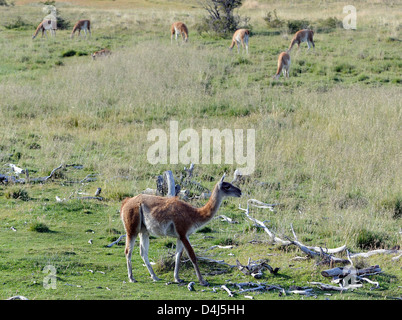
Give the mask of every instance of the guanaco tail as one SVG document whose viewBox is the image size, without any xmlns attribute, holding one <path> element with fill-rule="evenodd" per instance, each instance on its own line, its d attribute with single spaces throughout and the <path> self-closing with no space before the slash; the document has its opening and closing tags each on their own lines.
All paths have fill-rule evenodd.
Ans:
<svg viewBox="0 0 402 320">
<path fill-rule="evenodd" d="M 197 258 L 189 241 L 189 236 L 212 219 L 218 210 L 222 202 L 225 197 L 241 197 L 241 190 L 229 183 L 223 181 L 225 176 L 225 174 L 215 186 L 209 200 L 203 207 L 197 208 L 175 197 L 168 198 L 152 195 L 141 194 L 134 197 L 123 200 L 120 213 L 127 235 L 125 251 L 128 273 L 129 282 L 136 282 L 132 274 L 132 266 L 131 259 L 133 248 L 137 235 L 140 235 L 140 254 L 151 276 L 154 281 L 160 280 L 154 272 L 148 258 L 149 240 L 149 235 L 160 236 L 169 236 L 177 238 L 175 259 L 174 278 L 176 282 L 183 282 L 179 277 L 179 264 L 183 249 L 185 249 L 192 262 L 199 281 L 202 285 L 208 285 L 208 282 L 203 279 L 197 263 Z"/>
<path fill-rule="evenodd" d="M 90 36 L 91 34 L 90 20 L 79 20 L 74 26 L 71 34 L 71 38 L 73 38 L 76 31 L 78 31 L 78 35 L 80 36 L 81 29 L 82 30 L 83 30 L 85 34 L 85 38 L 87 35 L 87 30 Z"/>
<path fill-rule="evenodd" d="M 174 22 L 171 27 L 171 44 L 173 40 L 173 36 L 175 35 L 175 39 L 177 42 L 178 36 L 179 35 L 181 35 L 184 42 L 187 42 L 188 40 L 188 29 L 186 25 L 182 22 L 178 21 L 180 22 Z"/>
<path fill-rule="evenodd" d="M 42 37 L 43 37 L 45 33 L 47 37 L 47 35 L 46 30 L 50 30 L 52 36 L 55 36 L 55 34 L 57 27 L 57 23 L 55 20 L 45 19 L 39 24 L 36 30 L 34 36 L 33 34 L 32 39 L 35 39 L 39 32 L 42 31 Z"/>
<path fill-rule="evenodd" d="M 293 46 L 296 44 L 298 45 L 298 48 L 300 48 L 300 44 L 303 42 L 307 42 L 308 48 L 309 50 L 311 47 L 315 48 L 315 45 L 313 40 L 314 32 L 313 30 L 305 29 L 303 30 L 299 30 L 294 36 L 291 41 L 291 43 L 289 47 L 288 52 L 290 52 Z"/>
<path fill-rule="evenodd" d="M 238 54 L 240 51 L 240 43 L 243 49 L 245 48 L 246 50 L 247 55 L 248 53 L 248 45 L 249 37 L 250 33 L 248 29 L 239 29 L 233 34 L 231 46 L 229 48 L 231 51 L 236 43 Z"/>
<path fill-rule="evenodd" d="M 273 79 L 279 79 L 281 71 L 282 73 L 283 71 L 283 76 L 289 78 L 289 72 L 291 61 L 288 51 L 280 53 L 280 54 L 278 58 L 278 66 L 276 74 L 274 75 Z"/>
<path fill-rule="evenodd" d="M 111 55 L 111 51 L 107 49 L 104 49 L 97 51 L 91 54 L 91 55 L 94 61 L 96 58 L 109 56 Z"/>
</svg>

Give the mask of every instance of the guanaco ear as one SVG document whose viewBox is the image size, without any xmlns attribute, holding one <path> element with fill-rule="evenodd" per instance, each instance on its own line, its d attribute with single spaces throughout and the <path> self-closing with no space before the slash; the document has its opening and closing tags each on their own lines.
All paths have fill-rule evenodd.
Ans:
<svg viewBox="0 0 402 320">
<path fill-rule="evenodd" d="M 224 173 L 219 183 L 220 187 L 221 186 L 224 180 L 226 173 Z"/>
</svg>

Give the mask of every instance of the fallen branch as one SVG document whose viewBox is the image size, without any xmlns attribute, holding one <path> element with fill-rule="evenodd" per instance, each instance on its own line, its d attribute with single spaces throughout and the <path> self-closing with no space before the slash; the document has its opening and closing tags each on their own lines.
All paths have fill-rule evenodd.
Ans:
<svg viewBox="0 0 402 320">
<path fill-rule="evenodd" d="M 245 212 L 246 217 L 258 225 L 262 227 L 265 232 L 269 235 L 273 243 L 276 243 L 282 245 L 287 245 L 291 244 L 291 241 L 285 241 L 278 237 L 265 226 L 264 222 L 261 221 L 254 218 L 250 216 L 249 211 L 249 207 L 250 205 L 255 206 L 259 208 L 272 208 L 273 211 L 273 208 L 274 204 L 266 204 L 254 199 L 249 199 L 247 202 L 247 208 L 245 209 L 241 208 L 239 203 L 239 209 Z"/>
<path fill-rule="evenodd" d="M 263 275 L 262 271 L 265 269 L 269 270 L 271 274 L 276 274 L 279 270 L 279 268 L 273 268 L 264 261 L 263 261 L 259 263 L 251 262 L 251 261 L 250 257 L 247 265 L 242 265 L 237 259 L 236 262 L 238 269 L 246 275 L 250 275 L 258 279 L 262 277 Z"/>
<path fill-rule="evenodd" d="M 238 224 L 239 222 L 232 219 L 224 215 L 220 215 L 215 218 L 218 218 L 222 219 L 222 221 L 225 221 L 231 224 Z"/>
<path fill-rule="evenodd" d="M 7 299 L 8 300 L 29 300 L 29 299 L 23 296 L 19 295 L 15 296 L 14 296 Z"/>
<path fill-rule="evenodd" d="M 350 275 L 357 276 L 366 276 L 380 273 L 382 272 L 381 268 L 377 265 L 362 269 L 348 268 L 346 268 L 338 267 L 327 270 L 325 270 L 321 272 L 322 276 L 335 278 L 335 277 L 339 278 L 343 278 Z"/>
<path fill-rule="evenodd" d="M 235 246 L 231 245 L 224 246 L 218 245 L 213 245 L 215 246 L 211 246 L 211 247 L 206 249 L 205 251 L 208 251 L 216 248 L 225 249 L 231 249 Z"/>
<path fill-rule="evenodd" d="M 122 235 L 116 240 L 108 245 L 107 246 L 107 247 L 111 247 L 116 244 L 118 244 L 121 240 L 122 239 L 127 236 L 126 235 L 125 233 L 124 235 Z"/>
<path fill-rule="evenodd" d="M 365 258 L 369 257 L 373 255 L 380 254 L 402 254 L 402 251 L 400 250 L 396 250 L 376 249 L 378 250 L 374 250 L 364 253 L 360 253 L 350 254 L 350 257 L 353 258 L 361 257 Z"/>
<path fill-rule="evenodd" d="M 351 290 L 362 287 L 362 285 L 360 284 L 351 285 L 343 287 L 339 286 L 335 286 L 318 282 L 310 282 L 308 283 L 312 285 L 316 285 L 322 290 L 339 291 L 341 292 Z"/>
<path fill-rule="evenodd" d="M 229 297 L 234 297 L 234 293 L 225 285 L 222 285 L 221 288 L 223 289 L 228 293 Z"/>
<path fill-rule="evenodd" d="M 42 182 L 45 182 L 54 176 L 55 172 L 61 169 L 62 167 L 63 169 L 63 164 L 62 164 L 56 168 L 54 168 L 51 172 L 49 176 L 42 178 L 38 178 L 41 179 Z"/>
<path fill-rule="evenodd" d="M 338 253 L 346 250 L 346 245 L 333 249 L 324 249 L 320 247 L 313 246 L 313 247 L 302 244 L 297 238 L 292 225 L 291 224 L 291 229 L 294 237 L 294 241 L 286 237 L 287 240 L 284 240 L 278 237 L 261 221 L 255 218 L 250 216 L 249 211 L 250 205 L 259 208 L 267 208 L 273 211 L 274 204 L 267 204 L 257 200 L 253 199 L 249 199 L 247 202 L 247 208 L 243 209 L 239 204 L 239 209 L 244 211 L 246 216 L 248 218 L 259 226 L 263 228 L 265 232 L 269 235 L 273 243 L 279 244 L 285 246 L 292 244 L 297 246 L 305 253 L 309 256 L 313 258 L 320 259 L 320 263 L 339 263 L 346 264 L 350 262 L 344 259 L 336 258 L 328 253 Z"/>
</svg>

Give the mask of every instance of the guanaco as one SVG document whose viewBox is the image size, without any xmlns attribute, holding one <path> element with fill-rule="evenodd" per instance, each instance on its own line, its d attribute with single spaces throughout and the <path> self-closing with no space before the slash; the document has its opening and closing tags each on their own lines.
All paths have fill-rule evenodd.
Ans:
<svg viewBox="0 0 402 320">
<path fill-rule="evenodd" d="M 312 45 L 314 49 L 315 47 L 315 45 L 313 40 L 314 32 L 313 30 L 305 29 L 303 30 L 299 30 L 294 36 L 291 41 L 291 43 L 289 47 L 288 52 L 289 52 L 296 43 L 298 46 L 299 49 L 302 42 L 307 42 L 308 46 L 308 49 L 310 49 Z"/>
<path fill-rule="evenodd" d="M 74 26 L 71 34 L 71 38 L 73 38 L 76 31 L 78 31 L 78 35 L 80 36 L 81 29 L 82 30 L 83 30 L 85 34 L 85 38 L 87 35 L 87 30 L 90 36 L 91 35 L 91 31 L 90 20 L 79 20 Z"/>
<path fill-rule="evenodd" d="M 175 34 L 175 38 L 177 42 L 178 36 L 179 35 L 183 36 L 182 37 L 183 42 L 187 42 L 188 40 L 188 29 L 186 25 L 182 22 L 178 21 L 180 22 L 174 22 L 171 27 L 171 43 L 173 43 L 173 37 Z"/>
<path fill-rule="evenodd" d="M 150 263 L 148 258 L 149 240 L 149 235 L 160 236 L 169 236 L 177 238 L 176 247 L 174 278 L 176 282 L 183 282 L 179 277 L 179 264 L 183 249 L 184 247 L 193 264 L 196 274 L 201 285 L 208 285 L 208 282 L 204 280 L 201 274 L 197 263 L 197 259 L 193 249 L 189 241 L 189 236 L 212 219 L 218 210 L 222 202 L 225 197 L 241 197 L 241 190 L 229 183 L 223 181 L 225 176 L 224 175 L 215 186 L 209 200 L 203 207 L 197 208 L 175 197 L 168 198 L 152 195 L 141 194 L 134 197 L 123 200 L 120 213 L 127 235 L 125 251 L 128 273 L 129 282 L 136 282 L 132 274 L 132 268 L 131 259 L 134 243 L 138 234 L 140 237 L 140 254 L 151 276 L 154 281 L 160 280 L 155 274 Z"/>
<path fill-rule="evenodd" d="M 45 19 L 39 24 L 33 36 L 32 35 L 32 39 L 35 39 L 39 32 L 42 31 L 42 37 L 43 37 L 45 33 L 47 37 L 47 35 L 46 30 L 50 30 L 52 36 L 55 36 L 55 34 L 57 27 L 57 22 L 53 20 L 47 19 Z"/>
<path fill-rule="evenodd" d="M 250 32 L 248 29 L 239 29 L 233 34 L 231 46 L 229 48 L 231 51 L 236 43 L 237 47 L 238 53 L 240 52 L 240 45 L 241 43 L 243 50 L 245 47 L 247 55 L 248 53 L 248 44 Z"/>
<path fill-rule="evenodd" d="M 289 72 L 291 61 L 290 55 L 289 55 L 288 51 L 284 52 L 281 52 L 278 58 L 278 66 L 277 71 L 273 78 L 274 79 L 279 79 L 281 71 L 282 73 L 283 71 L 283 76 L 289 78 Z"/>
<path fill-rule="evenodd" d="M 111 55 L 111 51 L 107 49 L 104 49 L 97 51 L 91 54 L 91 55 L 94 61 L 96 58 L 109 56 Z"/>
</svg>

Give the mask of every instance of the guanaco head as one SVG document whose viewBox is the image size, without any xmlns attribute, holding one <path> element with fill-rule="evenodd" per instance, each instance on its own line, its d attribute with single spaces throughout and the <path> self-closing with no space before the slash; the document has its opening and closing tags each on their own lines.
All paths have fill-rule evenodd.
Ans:
<svg viewBox="0 0 402 320">
<path fill-rule="evenodd" d="M 223 197 L 241 197 L 242 193 L 241 190 L 230 183 L 226 182 L 224 182 L 225 174 L 224 174 L 219 182 L 217 186 L 218 190 L 218 191 L 222 196 Z"/>
</svg>

